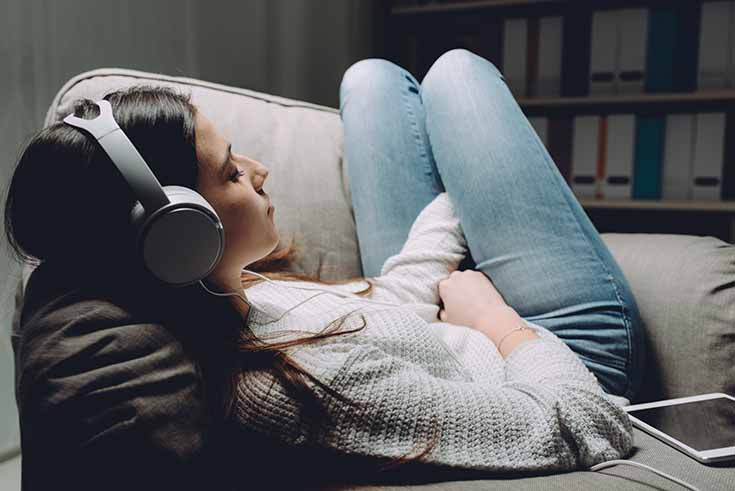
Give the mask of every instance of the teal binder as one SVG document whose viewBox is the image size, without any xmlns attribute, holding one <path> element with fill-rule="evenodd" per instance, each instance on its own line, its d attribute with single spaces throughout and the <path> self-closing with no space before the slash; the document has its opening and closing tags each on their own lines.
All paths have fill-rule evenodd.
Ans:
<svg viewBox="0 0 735 491">
<path fill-rule="evenodd" d="M 633 199 L 661 199 L 662 158 L 665 138 L 665 116 L 637 116 L 636 121 L 636 130 L 633 186 L 632 195 Z"/>
<path fill-rule="evenodd" d="M 648 20 L 648 32 L 645 92 L 671 92 L 677 90 L 674 74 L 674 54 L 676 43 L 677 18 L 672 7 L 658 6 L 650 9 Z"/>
</svg>

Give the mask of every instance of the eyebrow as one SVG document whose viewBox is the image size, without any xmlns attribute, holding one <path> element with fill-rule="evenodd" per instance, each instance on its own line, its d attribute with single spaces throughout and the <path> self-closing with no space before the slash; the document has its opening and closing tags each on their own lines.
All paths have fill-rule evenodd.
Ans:
<svg viewBox="0 0 735 491">
<path fill-rule="evenodd" d="M 219 173 L 221 177 L 223 177 L 229 161 L 232 154 L 232 143 L 229 143 L 228 146 L 226 158 L 224 160 L 220 165 L 220 168 Z"/>
</svg>

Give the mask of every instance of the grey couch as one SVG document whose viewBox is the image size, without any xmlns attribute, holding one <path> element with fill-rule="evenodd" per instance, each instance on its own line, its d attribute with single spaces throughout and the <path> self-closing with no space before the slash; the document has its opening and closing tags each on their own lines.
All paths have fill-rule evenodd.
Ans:
<svg viewBox="0 0 735 491">
<path fill-rule="evenodd" d="M 235 149 L 265 163 L 271 169 L 270 192 L 278 208 L 276 223 L 283 241 L 293 236 L 308 250 L 299 266 L 305 271 L 316 272 L 320 255 L 325 265 L 324 278 L 342 278 L 362 275 L 358 245 L 343 152 L 341 122 L 338 109 L 198 80 L 116 68 L 104 68 L 76 75 L 61 88 L 47 112 L 46 125 L 59 120 L 70 112 L 72 102 L 79 97 L 98 99 L 108 92 L 132 84 L 169 85 L 192 94 L 194 102 L 233 143 Z M 724 392 L 735 396 L 735 247 L 716 238 L 682 235 L 603 233 L 602 237 L 627 276 L 644 320 L 648 354 L 643 391 L 633 403 L 712 392 Z M 641 468 L 619 465 L 596 472 L 586 471 L 512 479 L 475 479 L 421 485 L 424 489 L 456 490 L 521 488 L 526 489 L 683 489 L 676 484 Z M 667 472 L 703 489 L 735 489 L 735 465 L 704 466 L 636 429 L 634 460 Z M 0 483 L 10 486 L 19 477 L 21 454 L 6 451 L 0 464 Z M 33 268 L 25 267 L 18 282 L 16 309 L 22 304 L 24 284 Z M 360 487 L 360 489 L 408 489 L 409 484 Z M 329 489 L 358 489 L 349 483 Z"/>
</svg>

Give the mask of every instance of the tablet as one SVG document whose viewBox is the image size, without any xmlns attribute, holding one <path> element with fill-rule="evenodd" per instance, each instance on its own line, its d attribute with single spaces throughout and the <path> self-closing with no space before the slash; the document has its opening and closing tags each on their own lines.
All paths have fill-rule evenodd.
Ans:
<svg viewBox="0 0 735 491">
<path fill-rule="evenodd" d="M 704 464 L 735 459 L 735 398 L 725 393 L 709 393 L 701 395 L 670 399 L 627 406 L 623 408 L 629 415 L 633 425 L 670 445 Z"/>
</svg>

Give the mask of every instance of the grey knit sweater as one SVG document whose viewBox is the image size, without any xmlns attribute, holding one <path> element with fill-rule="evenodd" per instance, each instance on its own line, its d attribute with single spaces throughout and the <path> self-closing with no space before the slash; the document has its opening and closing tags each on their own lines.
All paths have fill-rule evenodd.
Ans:
<svg viewBox="0 0 735 491">
<path fill-rule="evenodd" d="M 438 195 L 418 216 L 400 253 L 386 260 L 370 299 L 394 305 L 380 305 L 363 302 L 361 297 L 342 298 L 331 293 L 293 289 L 285 285 L 321 288 L 353 293 L 368 286 L 361 282 L 332 286 L 303 282 L 262 282 L 244 291 L 252 304 L 247 326 L 264 341 L 288 339 L 319 331 L 344 314 L 351 312 L 341 329 L 349 330 L 363 325 L 362 314 L 367 326 L 357 333 L 328 338 L 315 345 L 292 348 L 288 353 L 313 375 L 353 400 L 369 402 L 367 409 L 358 410 L 330 396 L 327 407 L 334 424 L 328 425 L 301 415 L 302 403 L 289 395 L 275 377 L 260 372 L 253 382 L 239 384 L 235 416 L 242 425 L 289 445 L 307 445 L 333 449 L 348 455 L 396 457 L 425 447 L 435 423 L 441 431 L 438 443 L 425 462 L 475 470 L 505 472 L 578 469 L 626 456 L 634 445 L 632 425 L 622 406 L 630 404 L 627 399 L 604 393 L 596 378 L 558 337 L 540 325 L 526 321 L 542 338 L 523 342 L 504 360 L 490 339 L 472 328 L 439 321 L 438 282 L 457 269 L 467 251 L 465 238 L 446 191 Z"/>
</svg>

